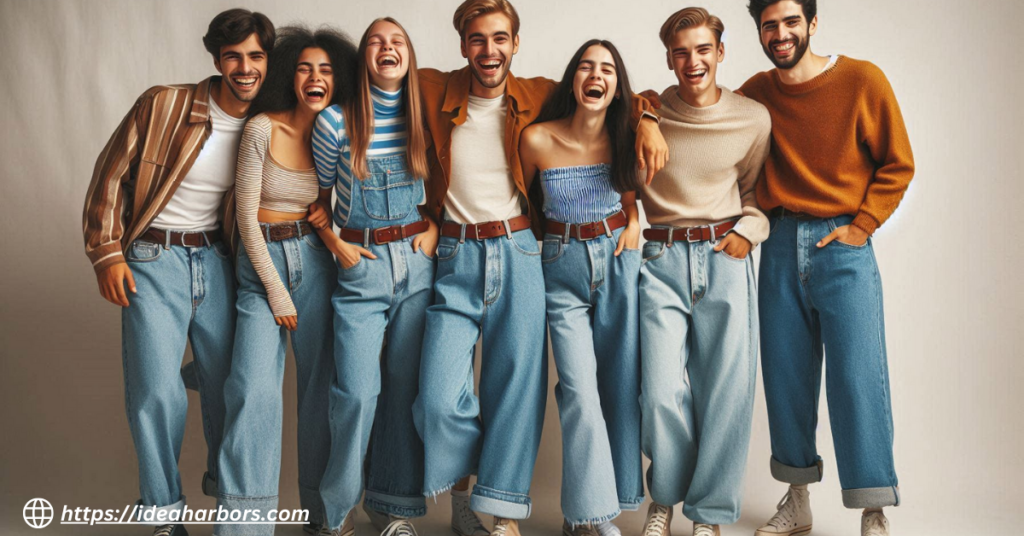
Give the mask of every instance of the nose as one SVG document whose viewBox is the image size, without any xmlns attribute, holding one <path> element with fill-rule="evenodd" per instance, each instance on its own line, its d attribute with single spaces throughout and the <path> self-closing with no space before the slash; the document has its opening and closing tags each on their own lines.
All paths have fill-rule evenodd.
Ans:
<svg viewBox="0 0 1024 536">
<path fill-rule="evenodd" d="M 251 61 L 248 57 L 243 55 L 241 59 L 241 71 L 244 73 L 248 73 L 251 69 Z"/>
<path fill-rule="evenodd" d="M 484 50 L 484 53 L 488 56 L 492 56 L 496 48 L 495 43 L 491 40 L 487 40 Z"/>
</svg>

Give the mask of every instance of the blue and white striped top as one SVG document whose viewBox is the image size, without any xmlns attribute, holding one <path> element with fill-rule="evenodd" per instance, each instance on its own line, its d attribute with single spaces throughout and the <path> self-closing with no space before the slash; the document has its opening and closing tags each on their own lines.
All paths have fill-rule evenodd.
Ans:
<svg viewBox="0 0 1024 536">
<path fill-rule="evenodd" d="M 346 131 L 343 110 L 339 105 L 333 105 L 320 113 L 317 119 L 312 138 L 313 153 L 321 189 L 335 187 L 336 197 L 334 212 L 334 223 L 340 227 L 344 227 L 350 215 L 353 180 L 350 141 Z M 387 92 L 371 84 L 371 95 L 374 111 L 374 133 L 367 151 L 367 158 L 390 156 L 407 152 L 407 132 L 402 88 L 395 92 Z"/>
<path fill-rule="evenodd" d="M 600 164 L 543 169 L 540 173 L 541 185 L 544 192 L 544 201 L 543 212 L 548 219 L 564 223 L 578 224 L 599 221 L 614 214 L 622 209 L 620 193 L 615 190 L 611 182 L 611 164 Z"/>
</svg>

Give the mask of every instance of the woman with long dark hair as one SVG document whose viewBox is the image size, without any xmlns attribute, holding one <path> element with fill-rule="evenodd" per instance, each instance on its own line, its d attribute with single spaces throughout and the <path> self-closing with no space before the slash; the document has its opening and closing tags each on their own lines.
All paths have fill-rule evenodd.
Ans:
<svg viewBox="0 0 1024 536">
<path fill-rule="evenodd" d="M 253 115 L 245 126 L 239 150 L 236 177 L 237 223 L 244 247 L 238 253 L 236 267 L 238 280 L 237 325 L 231 371 L 225 386 L 226 423 L 219 460 L 218 503 L 228 510 L 257 510 L 263 515 L 277 506 L 281 448 L 282 386 L 287 336 L 290 332 L 298 383 L 298 452 L 301 507 L 309 511 L 311 529 L 319 530 L 325 520 L 319 490 L 329 454 L 328 392 L 333 370 L 333 329 L 330 297 L 335 285 L 336 271 L 332 254 L 317 233 L 332 234 L 324 223 L 327 219 L 316 203 L 320 192 L 310 143 L 317 115 L 331 103 L 346 103 L 353 94 L 347 81 L 354 65 L 355 48 L 345 35 L 325 27 L 314 32 L 295 25 L 280 29 L 268 67 L 267 79 L 252 106 Z M 260 525 L 218 525 L 216 534 L 274 534 L 274 524 Z"/>
<path fill-rule="evenodd" d="M 338 278 L 333 300 L 336 375 L 330 390 L 331 453 L 321 488 L 330 534 L 351 535 L 353 511 L 363 493 L 363 468 L 372 429 L 374 449 L 366 482 L 365 505 L 373 520 L 389 535 L 400 536 L 416 535 L 410 519 L 426 514 L 423 486 L 423 447 L 413 421 L 412 406 L 418 392 L 421 347 L 425 326 L 425 314 L 433 296 L 434 252 L 438 238 L 437 224 L 423 215 L 428 169 L 415 53 L 408 35 L 396 19 L 382 18 L 371 23 L 361 39 L 357 55 L 356 97 L 345 106 L 330 106 L 318 117 L 313 142 L 322 205 L 328 207 L 334 191 L 333 221 L 340 229 L 340 235 L 324 235 L 328 245 L 338 258 Z"/>
<path fill-rule="evenodd" d="M 616 48 L 608 41 L 592 40 L 585 43 L 570 60 L 559 86 L 543 108 L 539 122 L 524 130 L 519 146 L 526 180 L 536 177 L 543 192 L 543 213 L 546 219 L 542 256 L 545 279 L 548 321 L 559 381 L 555 391 L 562 429 L 563 451 L 562 509 L 565 520 L 563 532 L 566 536 L 589 535 L 617 530 L 609 522 L 623 510 L 636 510 L 643 499 L 640 444 L 639 367 L 637 288 L 641 260 L 638 244 L 640 231 L 635 192 L 641 185 L 636 164 L 635 139 L 629 123 L 632 94 L 624 64 Z"/>
</svg>

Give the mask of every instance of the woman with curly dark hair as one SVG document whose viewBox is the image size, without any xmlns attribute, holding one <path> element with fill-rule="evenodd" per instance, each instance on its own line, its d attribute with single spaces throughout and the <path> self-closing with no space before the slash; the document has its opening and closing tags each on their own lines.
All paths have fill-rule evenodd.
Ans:
<svg viewBox="0 0 1024 536">
<path fill-rule="evenodd" d="M 264 85 L 252 108 L 253 114 L 243 131 L 236 172 L 237 223 L 244 247 L 238 253 L 236 267 L 239 282 L 236 335 L 231 371 L 225 386 L 226 423 L 219 460 L 218 503 L 229 511 L 256 510 L 263 514 L 276 507 L 280 466 L 282 413 L 282 387 L 287 333 L 291 334 L 298 384 L 299 481 L 301 506 L 310 512 L 310 528 L 317 532 L 324 519 L 319 489 L 329 455 L 328 391 L 333 373 L 333 334 L 331 297 L 337 276 L 333 255 L 318 234 L 329 233 L 326 214 L 316 204 L 319 192 L 311 145 L 312 132 L 318 113 L 333 103 L 345 103 L 352 95 L 351 73 L 355 64 L 355 47 L 345 35 L 326 27 L 314 31 L 298 26 L 280 28 Z M 216 534 L 273 534 L 274 525 L 227 525 L 219 525 Z"/>
</svg>

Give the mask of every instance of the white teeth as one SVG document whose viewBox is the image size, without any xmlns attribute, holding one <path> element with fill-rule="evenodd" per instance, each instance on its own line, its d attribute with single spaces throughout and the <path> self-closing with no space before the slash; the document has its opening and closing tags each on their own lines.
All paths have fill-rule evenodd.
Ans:
<svg viewBox="0 0 1024 536">
<path fill-rule="evenodd" d="M 397 57 L 389 55 L 378 58 L 378 65 L 383 66 L 391 66 L 398 65 L 399 61 Z"/>
<path fill-rule="evenodd" d="M 603 96 L 605 92 L 603 87 L 593 84 L 589 84 L 583 87 L 583 91 L 586 96 L 595 98 L 599 98 Z"/>
<path fill-rule="evenodd" d="M 325 90 L 321 88 L 313 88 L 307 89 L 306 93 L 308 96 L 312 96 L 321 97 L 325 95 Z"/>
<path fill-rule="evenodd" d="M 785 51 L 793 48 L 794 44 L 791 42 L 775 46 L 775 50 L 780 51 Z"/>
<path fill-rule="evenodd" d="M 702 69 L 702 70 L 687 72 L 686 75 L 687 76 L 697 77 L 705 75 L 707 71 L 706 69 Z"/>
<path fill-rule="evenodd" d="M 251 77 L 249 78 L 234 78 L 234 80 L 237 84 L 242 85 L 250 85 L 255 83 L 256 79 L 255 77 Z"/>
<path fill-rule="evenodd" d="M 482 66 L 486 68 L 494 68 L 498 67 L 501 63 L 500 61 L 494 61 L 492 62 L 485 62 L 481 63 Z"/>
</svg>

